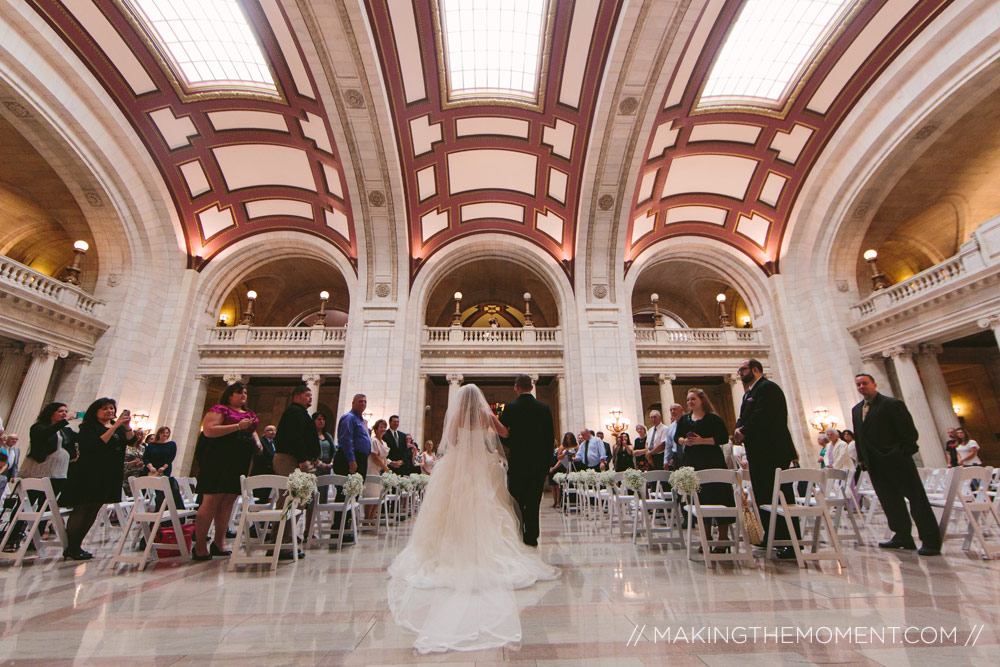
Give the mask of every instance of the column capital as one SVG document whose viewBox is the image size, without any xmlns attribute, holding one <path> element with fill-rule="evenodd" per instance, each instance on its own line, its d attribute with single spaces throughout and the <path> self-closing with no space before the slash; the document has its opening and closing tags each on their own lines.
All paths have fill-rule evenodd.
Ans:
<svg viewBox="0 0 1000 667">
<path fill-rule="evenodd" d="M 671 383 L 677 379 L 677 375 L 673 373 L 661 373 L 657 375 L 657 380 L 660 385 Z"/>
<path fill-rule="evenodd" d="M 0 355 L 15 354 L 25 354 L 24 345 L 12 341 L 6 343 L 0 344 Z"/>
<path fill-rule="evenodd" d="M 996 330 L 1000 328 L 1000 313 L 994 313 L 981 318 L 977 320 L 977 324 L 980 328 L 987 329 L 987 328 Z"/>
<path fill-rule="evenodd" d="M 919 355 L 933 356 L 936 357 L 942 353 L 943 349 L 942 345 L 931 343 L 923 343 L 919 345 Z"/>
<path fill-rule="evenodd" d="M 459 385 L 464 379 L 464 375 L 459 373 L 451 373 L 446 376 L 449 384 L 454 385 Z"/>
<path fill-rule="evenodd" d="M 53 359 L 57 357 L 64 359 L 69 356 L 69 351 L 65 349 L 56 346 L 43 344 L 29 345 L 24 347 L 24 353 L 29 354 L 34 358 L 41 359 Z"/>
<path fill-rule="evenodd" d="M 324 379 L 322 375 L 318 374 L 303 374 L 301 377 L 303 382 L 308 385 L 311 384 L 320 384 Z"/>
<path fill-rule="evenodd" d="M 533 384 L 537 382 L 539 378 L 539 374 L 535 373 L 532 373 L 528 375 L 531 379 Z"/>
<path fill-rule="evenodd" d="M 888 357 L 888 354 L 884 352 L 877 352 L 875 353 L 866 354 L 861 357 L 863 363 L 877 363 L 881 362 Z"/>
<path fill-rule="evenodd" d="M 882 352 L 882 356 L 886 358 L 898 359 L 899 358 L 912 358 L 917 351 L 912 345 L 904 344 L 887 349 Z"/>
<path fill-rule="evenodd" d="M 742 380 L 738 374 L 728 374 L 724 377 L 727 383 L 734 386 L 738 383 L 742 384 Z"/>
<path fill-rule="evenodd" d="M 227 373 L 222 376 L 222 378 L 226 383 L 227 385 L 231 385 L 237 382 L 242 382 L 246 384 L 249 378 L 247 375 L 236 373 Z"/>
</svg>

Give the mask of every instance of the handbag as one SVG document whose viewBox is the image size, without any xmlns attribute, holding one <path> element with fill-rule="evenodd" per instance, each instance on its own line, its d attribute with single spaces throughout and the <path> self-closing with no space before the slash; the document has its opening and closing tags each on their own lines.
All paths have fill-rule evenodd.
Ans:
<svg viewBox="0 0 1000 667">
<path fill-rule="evenodd" d="M 764 536 L 763 527 L 756 513 L 751 509 L 749 497 L 745 489 L 740 489 L 743 496 L 742 515 L 743 526 L 749 542 L 753 545 L 758 546 L 762 544 L 764 540 Z"/>
</svg>

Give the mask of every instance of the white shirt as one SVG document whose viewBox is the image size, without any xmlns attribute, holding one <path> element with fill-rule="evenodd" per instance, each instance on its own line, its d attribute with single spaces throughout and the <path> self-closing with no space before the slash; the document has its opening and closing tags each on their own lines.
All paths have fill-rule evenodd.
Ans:
<svg viewBox="0 0 1000 667">
<path fill-rule="evenodd" d="M 660 445 L 666 443 L 666 449 L 662 452 L 665 462 L 669 461 L 669 455 L 672 453 L 674 444 L 673 439 L 670 435 L 670 427 L 662 423 L 649 428 L 646 446 L 648 452 L 655 449 Z M 676 431 L 676 421 L 671 424 Z"/>
<path fill-rule="evenodd" d="M 964 461 L 965 462 L 960 464 L 964 466 L 977 465 L 982 465 L 982 461 L 978 457 L 979 444 L 974 440 L 969 440 L 967 444 L 959 446 L 956 449 L 959 460 L 960 461 L 974 450 L 975 450 L 975 454 L 971 459 Z"/>
</svg>

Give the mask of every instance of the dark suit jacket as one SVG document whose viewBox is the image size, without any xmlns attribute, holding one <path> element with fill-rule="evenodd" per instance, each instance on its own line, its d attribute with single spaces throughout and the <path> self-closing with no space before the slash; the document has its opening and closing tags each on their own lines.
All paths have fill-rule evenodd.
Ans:
<svg viewBox="0 0 1000 667">
<path fill-rule="evenodd" d="M 296 457 L 298 463 L 315 460 L 320 457 L 320 448 L 315 424 L 310 416 L 307 408 L 297 403 L 292 403 L 284 411 L 277 426 L 277 431 L 274 442 L 276 452 L 289 454 Z"/>
<path fill-rule="evenodd" d="M 912 455 L 918 451 L 918 433 L 911 416 L 903 401 L 877 393 L 871 400 L 867 417 L 862 419 L 863 400 L 852 408 L 852 419 L 857 451 L 859 460 L 869 465 L 883 459 L 890 459 L 899 454 Z"/>
<path fill-rule="evenodd" d="M 262 435 L 259 439 L 262 446 L 262 451 L 253 456 L 252 475 L 274 474 L 273 464 L 273 460 L 275 452 L 274 441 Z"/>
<path fill-rule="evenodd" d="M 554 443 L 554 426 L 551 412 L 548 406 L 529 393 L 525 393 L 506 405 L 498 420 L 510 431 L 508 437 L 501 440 L 508 448 L 508 479 L 514 481 L 521 481 L 544 477 L 547 474 L 552 455 Z"/>
<path fill-rule="evenodd" d="M 412 462 L 412 452 L 406 445 L 406 433 L 397 430 L 398 442 L 393 439 L 391 431 L 387 429 L 382 438 L 383 442 L 389 447 L 388 461 L 402 461 L 403 465 L 397 469 L 389 469 L 397 474 L 405 475 L 413 472 L 417 472 Z"/>
<path fill-rule="evenodd" d="M 772 468 L 780 467 L 784 469 L 798 456 L 788 427 L 788 417 L 786 399 L 779 386 L 763 376 L 743 397 L 737 427 L 742 428 L 749 465 L 763 465 Z"/>
</svg>

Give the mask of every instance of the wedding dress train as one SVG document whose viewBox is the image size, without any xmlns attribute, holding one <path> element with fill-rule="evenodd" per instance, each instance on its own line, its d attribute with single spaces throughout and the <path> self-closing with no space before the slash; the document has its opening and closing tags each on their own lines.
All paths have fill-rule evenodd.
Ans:
<svg viewBox="0 0 1000 667">
<path fill-rule="evenodd" d="M 506 487 L 503 452 L 492 426 L 493 415 L 481 391 L 474 385 L 462 386 L 446 415 L 440 453 L 408 543 L 389 568 L 388 601 L 395 622 L 417 633 L 414 647 L 422 653 L 451 650 L 476 650 L 521 642 L 521 629 L 514 591 L 559 576 L 559 570 L 545 563 L 534 549 L 523 545 L 514 503 Z"/>
</svg>

